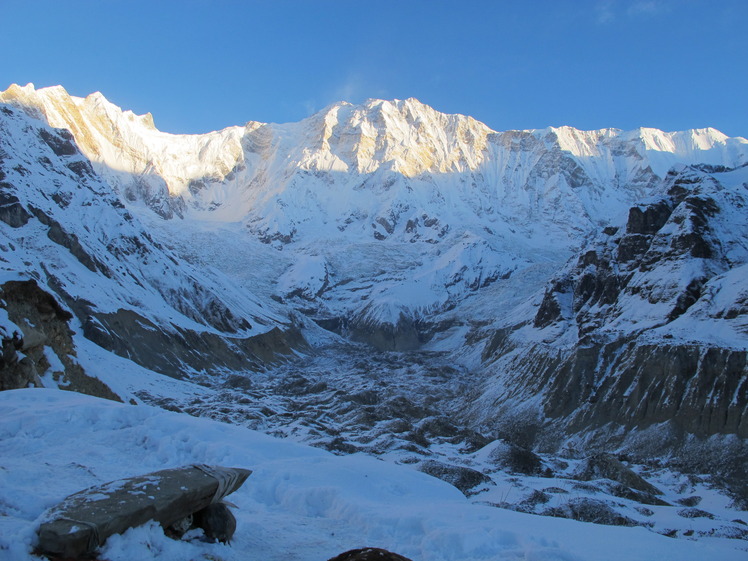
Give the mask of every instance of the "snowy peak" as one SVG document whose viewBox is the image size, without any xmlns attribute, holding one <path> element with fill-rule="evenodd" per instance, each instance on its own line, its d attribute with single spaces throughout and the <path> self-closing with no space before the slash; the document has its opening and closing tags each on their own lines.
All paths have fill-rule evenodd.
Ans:
<svg viewBox="0 0 748 561">
<path fill-rule="evenodd" d="M 143 204 L 164 218 L 187 217 L 198 220 L 242 222 L 263 239 L 291 241 L 310 236 L 316 238 L 362 236 L 368 241 L 386 239 L 434 241 L 458 223 L 468 223 L 480 230 L 501 231 L 506 223 L 526 237 L 558 238 L 564 247 L 641 198 L 675 165 L 701 163 L 734 167 L 748 162 L 748 140 L 728 137 L 712 129 L 667 133 L 653 129 L 581 131 L 567 126 L 540 130 L 496 132 L 471 117 L 441 113 L 415 99 L 386 101 L 373 98 L 359 105 L 339 102 L 300 122 L 283 124 L 249 123 L 202 135 L 173 135 L 156 131 L 150 115 L 138 116 L 114 106 L 98 93 L 84 99 L 71 96 L 61 87 L 39 89 L 11 86 L 0 99 L 44 116 L 51 126 L 69 129 L 82 152 L 131 207 Z M 440 216 L 434 235 L 412 230 Z"/>
<path fill-rule="evenodd" d="M 425 173 L 443 173 L 476 170 L 488 156 L 488 144 L 506 146 L 505 136 L 512 140 L 527 133 L 550 148 L 555 148 L 579 158 L 605 156 L 605 148 L 633 144 L 640 153 L 661 152 L 687 164 L 698 163 L 740 165 L 747 162 L 748 141 L 743 138 L 730 138 L 713 128 L 696 129 L 680 132 L 665 132 L 648 127 L 626 132 L 615 129 L 583 131 L 566 126 L 535 130 L 498 133 L 469 116 L 441 113 L 413 98 L 398 100 L 369 99 L 359 105 L 342 102 L 334 104 L 299 123 L 273 125 L 251 122 L 244 127 L 233 127 L 203 135 L 173 135 L 157 131 L 151 114 L 139 115 L 120 109 L 98 92 L 83 98 L 70 96 L 61 85 L 36 90 L 32 84 L 22 87 L 14 84 L 0 94 L 0 101 L 15 104 L 42 114 L 52 127 L 70 129 L 82 151 L 91 159 L 105 163 L 117 170 L 123 166 L 114 159 L 123 155 L 101 149 L 107 144 L 137 160 L 141 168 L 150 162 L 166 175 L 174 173 L 164 161 L 177 158 L 183 164 L 191 158 L 205 159 L 205 145 L 221 144 L 232 156 L 213 163 L 219 168 L 233 168 L 240 157 L 225 144 L 236 146 L 239 137 L 261 132 L 301 148 L 294 163 L 301 168 L 369 173 L 384 165 L 389 169 L 410 177 Z M 656 174 L 662 177 L 667 170 L 657 169 Z M 201 149 L 189 150 L 188 146 L 196 145 Z"/>
<path fill-rule="evenodd" d="M 728 137 L 714 128 L 692 129 L 680 132 L 672 132 L 668 133 L 652 128 L 638 128 L 637 132 L 639 137 L 648 149 L 666 152 L 678 152 L 699 150 L 704 151 L 713 149 L 717 145 L 723 145 L 728 141 Z"/>
<path fill-rule="evenodd" d="M 122 133 L 117 133 L 125 125 L 132 128 L 144 128 L 152 131 L 156 131 L 151 114 L 138 116 L 130 111 L 124 111 L 112 104 L 99 92 L 91 94 L 85 98 L 72 97 L 62 86 L 57 86 L 36 90 L 32 83 L 24 87 L 13 85 L 0 94 L 0 101 L 17 105 L 23 108 L 35 110 L 37 116 L 43 116 L 50 126 L 69 129 L 74 135 L 79 146 L 89 157 L 101 156 L 100 144 L 103 138 L 108 138 L 114 141 Z"/>
<path fill-rule="evenodd" d="M 304 169 L 366 173 L 372 173 L 382 168 L 410 177 L 426 173 L 447 173 L 476 169 L 483 159 L 488 135 L 493 131 L 468 116 L 442 114 L 412 98 L 405 101 L 370 99 L 357 107 L 346 102 L 335 104 L 304 121 L 316 134 L 316 142 L 298 164 Z"/>
<path fill-rule="evenodd" d="M 30 84 L 24 87 L 11 86 L 6 92 L 0 93 L 0 101 L 19 106 L 36 117 L 42 117 L 51 127 L 70 129 L 81 152 L 92 161 L 98 172 L 120 189 L 125 198 L 132 200 L 143 200 L 161 215 L 171 217 L 180 207 L 179 202 L 168 200 L 187 191 L 189 183 L 195 177 L 223 177 L 235 166 L 242 153 L 240 140 L 245 128 L 235 127 L 204 135 L 174 135 L 156 131 L 151 114 L 138 116 L 130 111 L 124 111 L 110 102 L 99 92 L 83 98 L 71 96 L 60 86 L 36 90 Z"/>
<path fill-rule="evenodd" d="M 614 139 L 625 142 L 639 141 L 646 150 L 669 152 L 681 156 L 698 151 L 707 151 L 719 146 L 723 146 L 733 141 L 744 144 L 746 140 L 742 138 L 731 139 L 719 131 L 713 128 L 693 129 L 677 132 L 665 132 L 658 129 L 643 127 L 627 132 L 616 129 L 604 129 L 589 131 L 584 131 L 566 126 L 544 129 L 549 138 L 554 138 L 561 149 L 572 153 L 577 156 L 594 155 L 588 147 L 603 143 L 609 143 Z M 536 129 L 535 133 L 542 132 Z"/>
<path fill-rule="evenodd" d="M 738 166 L 748 162 L 748 141 L 742 137 L 730 138 L 714 128 L 694 129 L 676 132 L 666 132 L 651 128 L 640 128 L 630 131 L 622 131 L 618 129 L 603 129 L 592 131 L 583 131 L 569 127 L 550 127 L 546 129 L 532 131 L 533 134 L 543 139 L 547 147 L 555 147 L 579 159 L 591 158 L 600 159 L 624 155 L 630 159 L 644 161 L 658 177 L 664 177 L 672 165 L 706 163 L 714 165 Z"/>
</svg>

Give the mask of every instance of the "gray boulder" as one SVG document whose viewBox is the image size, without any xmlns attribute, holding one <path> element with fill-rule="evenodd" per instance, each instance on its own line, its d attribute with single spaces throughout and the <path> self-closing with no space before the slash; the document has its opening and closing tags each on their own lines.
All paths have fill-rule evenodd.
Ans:
<svg viewBox="0 0 748 561">
<path fill-rule="evenodd" d="M 632 489 L 653 495 L 662 495 L 662 491 L 634 472 L 611 454 L 607 453 L 598 453 L 590 456 L 583 461 L 574 474 L 574 478 L 583 481 L 589 481 L 599 479 L 608 479 L 622 484 Z"/>
<path fill-rule="evenodd" d="M 462 466 L 458 466 L 447 464 L 433 460 L 429 460 L 422 463 L 419 467 L 420 471 L 449 483 L 468 496 L 475 494 L 478 486 L 495 484 L 490 477 L 474 469 Z"/>
<path fill-rule="evenodd" d="M 328 560 L 329 561 L 411 561 L 410 559 L 395 553 L 379 548 L 361 548 L 359 549 L 349 550 Z"/>
</svg>

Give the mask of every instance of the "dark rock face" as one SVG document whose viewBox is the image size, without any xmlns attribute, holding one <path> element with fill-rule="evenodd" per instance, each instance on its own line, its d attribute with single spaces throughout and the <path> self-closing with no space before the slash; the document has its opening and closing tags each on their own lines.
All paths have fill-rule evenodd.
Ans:
<svg viewBox="0 0 748 561">
<path fill-rule="evenodd" d="M 3 357 L 0 373 L 0 390 L 14 389 L 32 386 L 42 387 L 41 377 L 52 367 L 44 349 L 49 348 L 58 358 L 64 368 L 60 371 L 50 373 L 61 388 L 118 401 L 122 401 L 108 386 L 96 378 L 88 376 L 74 358 L 76 354 L 69 325 L 72 315 L 61 307 L 54 297 L 39 287 L 35 281 L 9 281 L 0 286 L 0 297 L 10 320 L 20 328 L 20 334 L 4 334 L 2 339 Z M 25 357 L 19 360 L 16 351 L 22 351 Z"/>
<path fill-rule="evenodd" d="M 748 450 L 744 440 L 748 434 L 748 358 L 745 351 L 698 345 L 637 344 L 635 339 L 623 339 L 606 344 L 596 344 L 588 347 L 578 346 L 563 354 L 547 346 L 537 345 L 502 365 L 511 374 L 506 386 L 512 389 L 512 400 L 526 400 L 541 394 L 540 412 L 545 421 L 539 426 L 532 426 L 532 419 L 515 418 L 519 433 L 536 433 L 535 446 L 554 452 L 568 435 L 585 435 L 586 451 L 614 450 L 622 447 L 644 460 L 647 456 L 669 454 L 684 469 L 724 474 L 738 494 L 747 493 L 742 475 L 748 467 Z M 514 410 L 507 406 L 494 422 L 497 429 L 512 424 Z"/>
<path fill-rule="evenodd" d="M 7 194 L 0 190 L 0 220 L 13 228 L 18 228 L 27 224 L 31 216 L 22 205 L 19 200 L 15 195 Z M 0 187 L 3 185 L 0 182 Z"/>
<path fill-rule="evenodd" d="M 555 286 L 545 293 L 543 300 L 534 319 L 534 327 L 540 329 L 544 328 L 561 319 L 562 319 L 562 309 L 557 296 L 562 290 L 560 286 Z"/>
<path fill-rule="evenodd" d="M 282 361 L 284 356 L 291 355 L 293 349 L 303 345 L 303 337 L 293 329 L 285 331 L 275 328 L 266 333 L 248 337 L 228 337 L 206 332 L 191 331 L 173 326 L 171 332 L 164 326 L 157 326 L 148 319 L 131 310 L 121 309 L 114 313 L 102 313 L 95 310 L 91 305 L 79 300 L 71 303 L 83 324 L 83 332 L 86 338 L 120 356 L 126 357 L 147 368 L 175 378 L 184 378 L 185 365 L 193 369 L 210 371 L 216 368 L 224 367 L 234 370 L 257 370 L 268 364 Z"/>
<path fill-rule="evenodd" d="M 72 133 L 65 129 L 58 129 L 54 132 L 44 129 L 39 129 L 39 136 L 52 150 L 57 156 L 68 156 L 75 155 L 79 152 L 73 142 L 74 142 Z"/>
<path fill-rule="evenodd" d="M 748 403 L 748 376 L 747 353 L 743 351 L 693 345 L 638 345 L 632 341 L 618 341 L 612 344 L 578 348 L 561 363 L 555 372 L 546 371 L 541 374 L 550 384 L 545 411 L 551 418 L 569 417 L 570 430 L 599 427 L 611 422 L 630 428 L 644 428 L 657 423 L 670 422 L 682 430 L 703 437 L 719 434 L 735 434 L 744 439 L 748 434 L 748 418 L 745 414 Z"/>
<path fill-rule="evenodd" d="M 579 434 L 592 450 L 610 450 L 635 440 L 633 433 L 647 433 L 648 447 L 655 453 L 668 451 L 694 468 L 707 464 L 735 475 L 746 468 L 745 461 L 712 462 L 709 454 L 695 453 L 694 442 L 712 442 L 715 450 L 734 436 L 737 456 L 745 458 L 744 438 L 748 437 L 748 352 L 743 344 L 725 344 L 691 327 L 697 325 L 731 334 L 726 340 L 738 341 L 744 337 L 748 306 L 736 280 L 737 268 L 745 266 L 745 228 L 734 221 L 748 206 L 746 189 L 725 187 L 711 170 L 694 167 L 670 174 L 661 187 L 661 195 L 631 209 L 624 228 L 608 227 L 547 287 L 531 324 L 539 332 L 530 343 L 512 335 L 516 329 L 499 329 L 485 348 L 483 359 L 500 367 L 503 393 L 492 401 L 502 417 L 514 407 L 541 394 L 537 414 L 546 420 L 538 431 L 538 443 L 550 450 L 568 435 Z M 497 428 L 506 420 L 491 421 Z"/>
<path fill-rule="evenodd" d="M 24 359 L 22 360 L 18 354 L 24 343 L 22 336 L 16 331 L 11 335 L 3 336 L 1 341 L 0 376 L 0 391 L 41 385 L 36 369 L 30 361 Z"/>
<path fill-rule="evenodd" d="M 329 561 L 411 561 L 411 560 L 398 554 L 379 548 L 361 548 L 347 551 L 328 560 Z"/>
<path fill-rule="evenodd" d="M 670 201 L 666 200 L 662 200 L 644 207 L 632 207 L 629 212 L 629 216 L 626 226 L 626 230 L 628 234 L 654 235 L 666 224 L 672 212 L 672 207 Z"/>
</svg>

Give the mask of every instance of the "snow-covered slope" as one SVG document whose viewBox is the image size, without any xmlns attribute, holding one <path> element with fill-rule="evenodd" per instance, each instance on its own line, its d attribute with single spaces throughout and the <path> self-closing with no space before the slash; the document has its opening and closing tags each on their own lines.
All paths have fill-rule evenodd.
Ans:
<svg viewBox="0 0 748 561">
<path fill-rule="evenodd" d="M 207 543 L 197 538 L 181 541 L 167 538 L 159 525 L 152 523 L 109 538 L 100 557 L 115 561 L 157 557 L 165 561 L 189 559 L 220 559 L 231 561 L 248 559 L 320 561 L 352 548 L 379 546 L 418 560 L 431 561 L 528 558 L 540 561 L 565 560 L 660 560 L 744 559 L 744 552 L 732 547 L 736 541 L 717 537 L 702 543 L 673 539 L 639 528 L 600 526 L 556 518 L 541 517 L 472 504 L 452 486 L 424 474 L 359 455 L 336 457 L 330 453 L 278 440 L 244 429 L 142 406 L 125 405 L 69 393 L 47 390 L 14 390 L 0 395 L 0 557 L 17 561 L 31 561 L 36 529 L 45 511 L 73 492 L 112 480 L 190 464 L 224 465 L 254 470 L 247 482 L 228 498 L 236 504 L 237 530 L 231 546 Z"/>
<path fill-rule="evenodd" d="M 191 369 L 200 369 L 199 363 L 225 362 L 217 346 L 210 358 L 200 346 L 227 336 L 240 344 L 286 323 L 288 317 L 267 307 L 220 272 L 193 265 L 151 235 L 138 217 L 126 209 L 116 191 L 93 170 L 89 161 L 79 151 L 67 130 L 52 128 L 18 110 L 4 105 L 0 116 L 0 236 L 3 252 L 0 267 L 2 281 L 32 279 L 49 288 L 76 316 L 87 337 L 158 370 L 180 377 Z"/>
</svg>

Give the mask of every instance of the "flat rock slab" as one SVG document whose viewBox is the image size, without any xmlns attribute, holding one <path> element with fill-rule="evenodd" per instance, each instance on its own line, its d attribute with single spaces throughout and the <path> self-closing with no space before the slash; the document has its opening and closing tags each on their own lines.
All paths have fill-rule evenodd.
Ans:
<svg viewBox="0 0 748 561">
<path fill-rule="evenodd" d="M 39 537 L 39 550 L 44 553 L 67 558 L 76 558 L 93 553 L 110 536 L 153 520 L 166 527 L 220 500 L 240 487 L 251 473 L 248 469 L 198 465 L 191 465 L 115 481 L 87 489 L 71 495 L 47 512 L 37 532 Z"/>
</svg>

